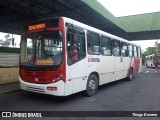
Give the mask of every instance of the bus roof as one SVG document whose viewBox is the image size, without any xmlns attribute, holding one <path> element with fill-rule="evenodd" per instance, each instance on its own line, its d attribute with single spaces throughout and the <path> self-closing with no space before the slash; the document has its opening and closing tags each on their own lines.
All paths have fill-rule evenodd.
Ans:
<svg viewBox="0 0 160 120">
<path fill-rule="evenodd" d="M 92 31 L 97 33 L 111 38 L 114 39 L 129 43 L 130 44 L 135 45 L 141 47 L 141 46 L 137 44 L 122 38 L 111 34 L 98 29 L 85 24 L 72 19 L 71 18 L 63 17 L 64 21 L 72 24 L 76 24 L 75 25 L 80 27 L 86 30 Z"/>
</svg>

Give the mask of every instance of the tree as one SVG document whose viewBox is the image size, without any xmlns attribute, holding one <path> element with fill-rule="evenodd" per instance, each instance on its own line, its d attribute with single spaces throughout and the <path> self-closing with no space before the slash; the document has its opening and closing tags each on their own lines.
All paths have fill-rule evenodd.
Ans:
<svg viewBox="0 0 160 120">
<path fill-rule="evenodd" d="M 4 47 L 9 47 L 10 43 L 11 45 L 12 39 L 10 36 L 10 34 L 6 34 L 4 37 L 4 40 L 1 39 L 0 41 L 0 45 Z"/>
</svg>

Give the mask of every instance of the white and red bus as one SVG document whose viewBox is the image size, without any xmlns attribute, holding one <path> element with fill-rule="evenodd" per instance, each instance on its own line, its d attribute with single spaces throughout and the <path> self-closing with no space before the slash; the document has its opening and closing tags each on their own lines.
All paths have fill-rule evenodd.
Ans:
<svg viewBox="0 0 160 120">
<path fill-rule="evenodd" d="M 19 75 L 20 85 L 21 89 L 34 92 L 59 96 L 65 96 L 82 91 L 84 91 L 89 96 L 96 94 L 99 86 L 104 84 L 125 78 L 127 78 L 130 80 L 140 72 L 141 60 L 141 50 L 140 46 L 131 42 L 116 36 L 110 34 L 92 27 L 79 22 L 69 18 L 63 17 L 58 17 L 51 19 L 47 19 L 40 21 L 35 22 L 24 27 L 23 32 L 21 38 L 21 48 L 19 70 Z"/>
<path fill-rule="evenodd" d="M 145 56 L 145 62 L 146 66 L 151 68 L 155 68 L 155 63 L 157 62 L 158 65 L 160 65 L 160 53 L 157 53 L 153 54 Z"/>
</svg>

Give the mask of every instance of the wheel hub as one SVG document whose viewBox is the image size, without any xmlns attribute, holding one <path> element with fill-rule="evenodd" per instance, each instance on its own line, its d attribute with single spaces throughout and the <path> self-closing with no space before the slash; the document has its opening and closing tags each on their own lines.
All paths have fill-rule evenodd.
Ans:
<svg viewBox="0 0 160 120">
<path fill-rule="evenodd" d="M 94 80 L 90 80 L 89 85 L 90 90 L 92 90 L 92 91 L 96 89 L 96 82 Z"/>
</svg>

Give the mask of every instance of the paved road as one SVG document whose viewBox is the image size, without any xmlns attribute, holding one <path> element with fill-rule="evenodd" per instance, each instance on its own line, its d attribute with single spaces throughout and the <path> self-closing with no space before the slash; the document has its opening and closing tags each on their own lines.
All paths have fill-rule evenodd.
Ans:
<svg viewBox="0 0 160 120">
<path fill-rule="evenodd" d="M 153 69 L 142 67 L 142 72 L 136 77 L 131 81 L 127 81 L 123 80 L 102 86 L 99 90 L 98 94 L 92 97 L 85 97 L 80 93 L 76 94 L 66 97 L 56 97 L 52 96 L 33 93 L 22 91 L 4 94 L 0 94 L 0 110 L 7 111 L 41 111 L 160 111 L 160 71 L 157 75 L 153 73 L 154 69 Z M 82 118 L 85 119 L 89 120 L 98 119 L 103 119 L 101 118 Z M 126 117 L 125 119 L 119 118 L 110 118 L 113 120 L 121 119 L 123 120 L 127 119 Z M 151 118 L 144 118 L 144 120 L 151 120 Z M 70 119 L 68 118 L 57 118 L 61 120 L 64 119 Z M 158 120 L 160 118 L 152 118 L 153 120 L 157 119 Z M 136 118 L 132 118 L 130 119 L 137 120 L 137 118 Z M 72 117 L 71 119 L 77 119 L 73 117 Z"/>
</svg>

